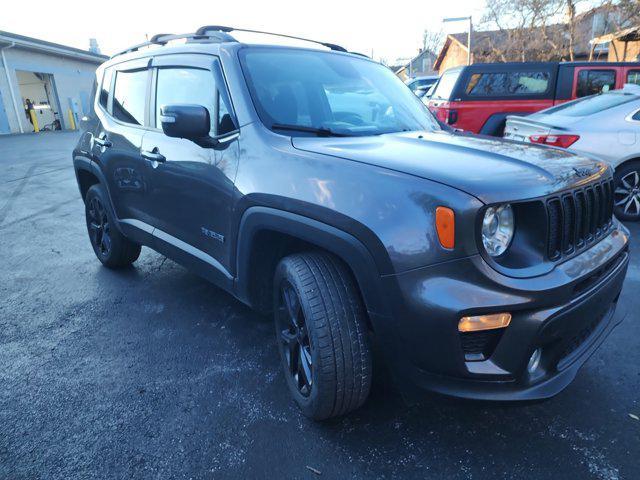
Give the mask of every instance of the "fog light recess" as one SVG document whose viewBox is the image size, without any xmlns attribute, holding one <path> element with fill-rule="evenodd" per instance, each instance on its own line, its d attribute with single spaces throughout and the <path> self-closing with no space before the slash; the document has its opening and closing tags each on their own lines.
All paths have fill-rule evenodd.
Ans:
<svg viewBox="0 0 640 480">
<path fill-rule="evenodd" d="M 541 358 L 541 354 L 542 352 L 540 348 L 537 348 L 533 353 L 530 358 L 529 360 L 527 369 L 529 373 L 533 373 L 538 369 L 540 362 Z"/>
</svg>

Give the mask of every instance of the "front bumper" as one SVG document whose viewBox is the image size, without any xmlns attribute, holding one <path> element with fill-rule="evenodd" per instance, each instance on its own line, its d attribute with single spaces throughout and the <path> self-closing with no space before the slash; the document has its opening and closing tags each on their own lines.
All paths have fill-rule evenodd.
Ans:
<svg viewBox="0 0 640 480">
<path fill-rule="evenodd" d="M 395 377 L 405 395 L 410 398 L 428 391 L 461 398 L 508 401 L 548 398 L 558 393 L 572 381 L 578 370 L 624 316 L 616 312 L 616 306 L 628 265 L 628 232 L 619 225 L 611 234 L 582 254 L 557 266 L 552 272 L 542 276 L 526 279 L 507 278 L 493 270 L 478 255 L 382 278 L 384 290 L 390 293 L 389 316 L 372 315 L 374 327 Z M 466 345 L 457 329 L 461 316 L 510 311 L 512 318 L 510 326 L 502 330 L 486 356 L 471 360 L 465 353 Z M 526 367 L 535 349 L 541 349 L 541 360 L 538 368 L 531 372 Z"/>
</svg>

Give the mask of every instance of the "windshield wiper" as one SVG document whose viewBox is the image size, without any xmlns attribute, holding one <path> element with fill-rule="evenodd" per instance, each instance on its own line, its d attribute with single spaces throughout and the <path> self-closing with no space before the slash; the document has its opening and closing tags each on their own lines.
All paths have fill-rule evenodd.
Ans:
<svg viewBox="0 0 640 480">
<path fill-rule="evenodd" d="M 321 136 L 328 137 L 332 136 L 339 137 L 345 137 L 350 136 L 349 134 L 336 132 L 328 128 L 320 127 L 312 127 L 300 125 L 295 125 L 275 123 L 271 125 L 271 129 L 294 131 L 312 133 Z"/>
</svg>

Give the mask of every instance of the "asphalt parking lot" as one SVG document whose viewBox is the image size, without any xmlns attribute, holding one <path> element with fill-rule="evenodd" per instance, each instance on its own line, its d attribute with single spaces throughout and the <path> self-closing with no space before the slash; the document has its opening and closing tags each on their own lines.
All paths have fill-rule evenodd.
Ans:
<svg viewBox="0 0 640 480">
<path fill-rule="evenodd" d="M 77 136 L 73 132 L 0 137 L 0 479 L 67 478 L 529 478 L 640 479 L 640 422 L 629 414 L 640 416 L 640 258 L 633 256 L 617 314 L 629 315 L 584 367 L 570 388 L 547 402 L 524 405 L 488 405 L 433 398 L 418 406 L 406 407 L 384 373 L 376 376 L 371 397 L 364 407 L 350 416 L 317 425 L 301 416 L 290 399 L 278 364 L 271 321 L 252 312 L 227 294 L 147 248 L 133 269 L 117 272 L 106 269 L 94 258 L 85 230 L 83 205 L 76 187 L 70 153 Z M 640 226 L 629 225 L 636 243 L 640 237 Z"/>
</svg>

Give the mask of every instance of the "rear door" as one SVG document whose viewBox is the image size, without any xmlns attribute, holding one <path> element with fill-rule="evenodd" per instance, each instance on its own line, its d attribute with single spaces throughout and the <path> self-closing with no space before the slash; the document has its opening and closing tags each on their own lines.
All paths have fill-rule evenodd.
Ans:
<svg viewBox="0 0 640 480">
<path fill-rule="evenodd" d="M 573 87 L 572 98 L 579 98 L 612 90 L 622 87 L 618 85 L 619 79 L 619 68 L 602 66 L 597 67 L 585 66 L 575 68 L 574 86 Z"/>
<path fill-rule="evenodd" d="M 640 66 L 633 67 L 626 67 L 624 77 L 625 79 L 624 84 L 631 84 L 640 85 Z"/>
<path fill-rule="evenodd" d="M 173 249 L 173 253 L 191 255 L 213 266 L 225 274 L 230 268 L 228 237 L 234 192 L 234 181 L 238 163 L 239 151 L 237 136 L 233 134 L 236 124 L 217 56 L 204 55 L 167 55 L 156 57 L 153 62 L 152 100 L 150 108 L 152 129 L 145 135 L 141 151 L 152 171 L 150 178 L 151 188 L 150 201 L 155 240 L 160 249 Z M 231 134 L 219 148 L 204 148 L 189 140 L 167 137 L 161 129 L 159 117 L 163 105 L 196 104 L 207 108 L 211 118 L 210 136 L 218 136 L 224 133 Z"/>
<path fill-rule="evenodd" d="M 149 216 L 149 165 L 140 157 L 140 150 L 147 125 L 147 106 L 150 81 L 150 71 L 147 67 L 149 59 L 140 59 L 108 67 L 105 72 L 100 90 L 97 114 L 101 121 L 92 138 L 92 151 L 94 160 L 100 164 L 115 211 L 125 233 L 135 238 L 139 235 L 147 237 L 151 230 L 151 220 Z"/>
</svg>

